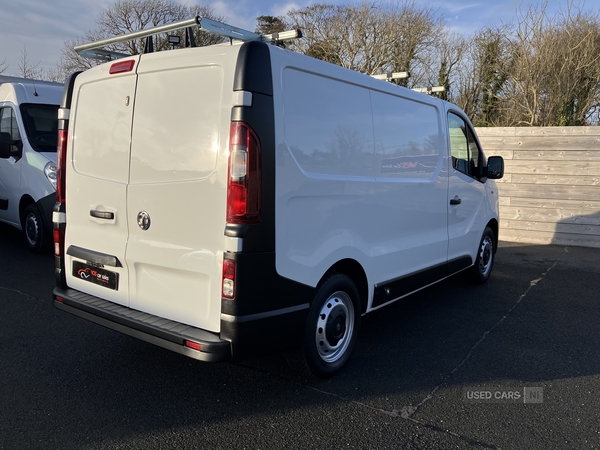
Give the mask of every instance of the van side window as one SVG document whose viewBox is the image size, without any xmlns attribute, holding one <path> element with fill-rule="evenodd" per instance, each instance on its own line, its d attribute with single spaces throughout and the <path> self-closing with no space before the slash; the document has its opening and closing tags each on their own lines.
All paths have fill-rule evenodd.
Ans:
<svg viewBox="0 0 600 450">
<path fill-rule="evenodd" d="M 480 178 L 480 151 L 474 137 L 473 133 L 463 119 L 452 113 L 448 113 L 448 121 L 450 144 L 453 168 L 476 179 Z"/>
<path fill-rule="evenodd" d="M 18 128 L 16 117 L 11 107 L 0 108 L 0 132 L 9 133 L 11 137 L 11 140 L 20 140 L 20 134 Z"/>
</svg>

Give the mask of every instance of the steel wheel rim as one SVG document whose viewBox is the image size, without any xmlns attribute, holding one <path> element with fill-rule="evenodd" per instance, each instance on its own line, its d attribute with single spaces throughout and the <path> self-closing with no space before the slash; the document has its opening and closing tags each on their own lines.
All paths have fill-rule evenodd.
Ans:
<svg viewBox="0 0 600 450">
<path fill-rule="evenodd" d="M 26 216 L 25 222 L 25 234 L 28 241 L 31 246 L 35 246 L 39 238 L 39 225 L 35 214 L 31 213 Z"/>
<path fill-rule="evenodd" d="M 492 240 L 489 236 L 485 236 L 482 241 L 479 253 L 479 270 L 482 276 L 487 276 L 491 270 L 493 259 L 493 244 Z"/>
<path fill-rule="evenodd" d="M 354 330 L 354 312 L 352 300 L 346 292 L 338 291 L 331 295 L 323 305 L 319 313 L 315 335 L 316 345 L 320 358 L 327 363 L 334 363 L 341 359 L 349 346 Z"/>
</svg>

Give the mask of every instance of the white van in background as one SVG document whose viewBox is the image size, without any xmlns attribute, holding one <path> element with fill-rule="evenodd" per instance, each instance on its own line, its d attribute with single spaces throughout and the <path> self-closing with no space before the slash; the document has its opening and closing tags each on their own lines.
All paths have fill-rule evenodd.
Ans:
<svg viewBox="0 0 600 450">
<path fill-rule="evenodd" d="M 493 178 L 503 177 L 503 161 L 499 156 L 486 159 L 468 117 L 453 104 L 260 41 L 271 40 L 248 32 L 245 44 L 180 49 L 125 57 L 69 77 L 59 115 L 60 156 L 57 204 L 54 215 L 57 287 L 54 291 L 55 307 L 171 350 L 203 361 L 238 361 L 302 344 L 306 363 L 315 375 L 326 378 L 341 370 L 349 358 L 357 338 L 361 316 L 465 269 L 477 283 L 490 277 L 498 240 L 498 193 Z M 221 23 L 218 32 L 241 32 Z M 103 41 L 81 48 L 93 52 Z M 205 18 L 191 20 L 205 28 Z"/>
<path fill-rule="evenodd" d="M 5 76 L 0 75 L 0 220 L 23 230 L 27 247 L 36 253 L 50 247 L 52 240 L 52 213 L 56 200 L 56 166 L 58 109 L 62 96 L 63 88 L 62 84 Z"/>
</svg>

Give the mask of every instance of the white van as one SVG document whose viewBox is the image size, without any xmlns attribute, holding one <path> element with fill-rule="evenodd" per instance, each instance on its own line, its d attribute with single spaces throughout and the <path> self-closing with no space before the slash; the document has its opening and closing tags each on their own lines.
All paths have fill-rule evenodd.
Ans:
<svg viewBox="0 0 600 450">
<path fill-rule="evenodd" d="M 0 75 L 0 220 L 23 230 L 27 247 L 36 253 L 52 246 L 52 213 L 56 200 L 56 166 L 58 110 L 63 91 L 63 84 L 4 76 Z"/>
<path fill-rule="evenodd" d="M 54 216 L 57 287 L 54 292 L 55 306 L 76 315 L 174 351 L 203 361 L 237 361 L 303 344 L 307 365 L 316 376 L 329 377 L 344 367 L 356 342 L 361 316 L 465 269 L 476 281 L 485 282 L 491 274 L 498 238 L 498 191 L 492 179 L 502 177 L 503 161 L 497 157 L 485 158 L 469 120 L 455 105 L 251 38 L 243 44 L 180 49 L 127 57 L 74 75 L 67 82 L 59 116 L 60 151 L 58 201 Z"/>
</svg>

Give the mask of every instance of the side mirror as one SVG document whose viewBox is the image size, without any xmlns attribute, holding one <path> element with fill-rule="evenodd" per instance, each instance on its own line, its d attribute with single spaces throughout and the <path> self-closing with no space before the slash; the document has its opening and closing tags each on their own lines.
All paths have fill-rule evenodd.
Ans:
<svg viewBox="0 0 600 450">
<path fill-rule="evenodd" d="M 488 158 L 487 171 L 487 179 L 502 179 L 504 172 L 504 162 L 502 156 L 492 156 Z"/>
<path fill-rule="evenodd" d="M 11 139 L 10 133 L 4 132 L 0 132 L 0 158 L 7 159 L 13 156 L 17 158 L 21 157 L 22 147 L 22 140 L 15 140 Z M 15 152 L 14 147 L 17 147 Z"/>
</svg>

